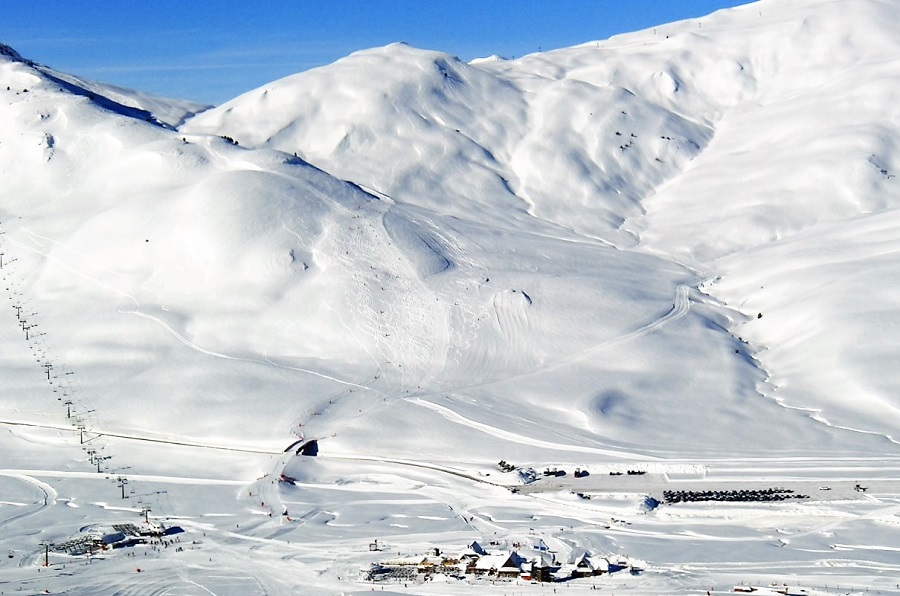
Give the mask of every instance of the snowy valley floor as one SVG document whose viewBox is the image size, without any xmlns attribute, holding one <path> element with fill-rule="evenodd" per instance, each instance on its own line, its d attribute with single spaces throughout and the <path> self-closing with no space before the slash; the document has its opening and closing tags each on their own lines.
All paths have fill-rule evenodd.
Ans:
<svg viewBox="0 0 900 596">
<path fill-rule="evenodd" d="M 87 462 L 57 470 L 14 465 L 21 453 L 51 450 L 73 463 L 87 448 L 74 430 L 18 426 L 3 422 L 4 469 L 0 470 L 0 554 L 0 591 L 13 592 L 156 594 L 347 593 L 377 591 L 428 594 L 542 594 L 594 590 L 645 594 L 726 592 L 736 585 L 786 584 L 816 593 L 900 593 L 900 503 L 899 458 L 799 458 L 688 462 L 639 462 L 591 467 L 588 477 L 543 477 L 527 487 L 517 483 L 517 474 L 482 468 L 413 461 L 380 461 L 374 457 L 263 456 L 205 448 L 143 447 L 158 457 L 207 458 L 211 466 L 209 477 L 98 472 Z M 482 579 L 366 583 L 361 571 L 377 560 L 462 550 L 475 539 L 489 550 L 543 544 L 563 562 L 587 550 L 600 556 L 625 557 L 641 570 L 548 584 Z M 48 568 L 40 541 L 60 542 L 129 522 L 144 527 L 145 514 L 154 523 L 184 528 L 168 545 L 139 545 L 73 557 L 50 550 Z M 644 503 L 647 495 L 663 500 L 663 491 L 731 491 L 778 487 L 810 497 L 774 503 L 720 502 L 662 504 L 651 510 Z M 217 474 L 215 464 L 219 456 L 272 467 L 273 473 L 258 479 Z M 294 484 L 279 481 L 273 474 L 284 466 L 299 477 Z M 108 439 L 107 452 L 115 452 L 122 439 Z M 644 475 L 627 475 L 628 468 L 650 470 Z M 377 541 L 380 551 L 368 550 Z"/>
<path fill-rule="evenodd" d="M 112 427 L 110 408 L 173 407 L 140 394 L 124 404 L 90 398 L 76 369 L 61 364 L 52 347 L 58 333 L 24 296 L 28 289 L 8 273 L 7 305 L 0 313 L 0 335 L 7 381 L 0 415 L 0 592 L 91 594 L 325 594 L 377 592 L 415 594 L 544 594 L 594 591 L 642 594 L 728 593 L 736 586 L 790 586 L 796 594 L 900 593 L 900 458 L 892 441 L 874 436 L 857 442 L 853 431 L 834 429 L 809 450 L 797 441 L 780 456 L 688 444 L 682 453 L 593 441 L 483 413 L 476 398 L 426 390 L 416 393 L 355 385 L 356 393 L 343 389 L 302 412 L 286 412 L 284 420 L 298 419 L 318 440 L 318 456 L 295 455 L 294 437 L 281 434 L 254 441 L 251 432 L 237 438 L 213 428 L 186 437 L 187 421 L 172 432 L 130 413 L 125 427 Z M 435 551 L 454 557 L 476 540 L 492 553 L 516 550 L 526 558 L 544 552 L 563 564 L 552 584 L 484 577 L 415 576 L 405 580 L 366 581 L 371 563 L 421 559 Z M 127 523 L 142 529 L 182 528 L 183 532 L 116 548 L 73 554 L 59 551 L 60 545 L 113 535 Z M 662 309 L 656 319 L 607 340 L 607 345 L 647 337 L 688 316 L 688 288 L 679 285 L 670 311 Z M 435 441 L 460 447 L 442 458 L 392 446 L 390 428 L 412 433 L 432 432 Z M 667 491 L 721 498 L 767 490 L 790 496 L 778 502 L 731 501 L 667 502 Z M 578 579 L 565 578 L 584 554 L 628 564 L 614 573 Z M 181 403 L 189 420 L 199 424 L 215 412 L 221 420 L 232 420 L 224 406 L 198 398 Z M 521 473 L 533 469 L 536 480 L 524 484 Z M 500 459 L 509 459 L 515 471 L 501 471 Z M 194 345 L 185 353 L 209 359 Z M 543 474 L 553 468 L 567 471 L 563 477 Z M 228 374 L 225 363 L 210 378 Z M 367 451 L 367 437 L 382 440 Z M 575 478 L 576 467 L 590 475 Z"/>
</svg>

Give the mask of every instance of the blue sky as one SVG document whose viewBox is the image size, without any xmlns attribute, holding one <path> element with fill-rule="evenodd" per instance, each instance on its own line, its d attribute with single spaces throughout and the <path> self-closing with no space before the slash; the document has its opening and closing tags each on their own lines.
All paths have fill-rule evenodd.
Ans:
<svg viewBox="0 0 900 596">
<path fill-rule="evenodd" d="M 685 18 L 700 17 L 718 9 L 745 4 L 750 0 L 442 0 L 299 0 L 226 2 L 186 0 L 96 0 L 90 1 L 30 0 L 5 3 L 0 21 L 0 40 L 30 59 L 79 76 L 163 95 L 217 104 L 273 80 L 331 62 L 354 51 L 402 40 L 414 46 L 448 52 L 465 60 L 495 54 L 509 57 L 578 44 Z"/>
</svg>

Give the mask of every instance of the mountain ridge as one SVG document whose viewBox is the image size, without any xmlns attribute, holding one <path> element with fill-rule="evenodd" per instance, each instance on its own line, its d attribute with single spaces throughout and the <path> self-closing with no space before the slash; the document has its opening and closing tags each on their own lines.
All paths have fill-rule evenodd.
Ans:
<svg viewBox="0 0 900 596">
<path fill-rule="evenodd" d="M 0 503 L 1 544 L 12 552 L 37 534 L 59 543 L 64 533 L 151 509 L 193 531 L 193 548 L 159 555 L 141 577 L 163 591 L 187 577 L 208 591 L 248 591 L 336 593 L 376 556 L 364 544 L 423 552 L 476 537 L 525 550 L 540 539 L 570 566 L 585 552 L 633 552 L 655 566 L 626 580 L 645 593 L 686 592 L 764 570 L 790 577 L 895 578 L 895 528 L 899 373 L 895 371 L 900 228 L 898 182 L 900 43 L 892 31 L 900 5 L 876 0 L 763 2 L 704 17 L 513 60 L 461 61 L 447 54 L 398 44 L 361 51 L 333 64 L 267 84 L 215 108 L 156 98 L 58 73 L 0 45 L 0 269 L 5 297 L 0 320 L 0 446 L 17 463 L 0 472 L 0 487 L 17 496 Z M 102 562 L 70 573 L 62 590 L 116 591 L 129 582 L 105 569 L 133 572 L 134 563 L 112 552 Z M 663 487 L 733 497 L 746 485 L 795 495 L 787 503 L 663 504 Z M 39 562 L 36 549 L 17 568 L 0 571 L 21 580 Z M 475 588 L 449 580 L 426 593 L 467 593 Z M 550 471 L 577 468 L 592 473 L 577 480 Z M 221 560 L 237 571 L 222 581 Z M 141 488 L 127 497 L 123 477 Z M 28 509 L 7 515 L 14 498 Z M 572 579 L 574 591 L 594 585 Z"/>
</svg>

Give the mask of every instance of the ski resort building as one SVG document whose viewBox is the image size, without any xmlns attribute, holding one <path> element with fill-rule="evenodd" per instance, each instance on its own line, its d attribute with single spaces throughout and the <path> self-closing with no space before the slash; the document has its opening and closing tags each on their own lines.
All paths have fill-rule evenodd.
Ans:
<svg viewBox="0 0 900 596">
<path fill-rule="evenodd" d="M 595 576 L 610 572 L 610 564 L 609 559 L 591 556 L 589 553 L 585 553 L 580 559 L 578 559 L 572 572 L 570 577 L 577 578 Z"/>
<path fill-rule="evenodd" d="M 491 555 L 486 555 L 479 558 L 475 564 L 475 574 L 500 577 L 513 578 L 518 578 L 525 570 L 530 574 L 530 566 L 524 566 L 528 562 L 516 552 L 509 552 Z"/>
</svg>

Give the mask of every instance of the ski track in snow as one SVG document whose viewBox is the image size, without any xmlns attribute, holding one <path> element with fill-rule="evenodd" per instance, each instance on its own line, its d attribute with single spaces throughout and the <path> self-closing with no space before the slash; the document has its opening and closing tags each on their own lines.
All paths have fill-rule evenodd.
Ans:
<svg viewBox="0 0 900 596">
<path fill-rule="evenodd" d="M 43 258 L 52 260 L 71 272 L 92 283 L 121 297 L 129 299 L 134 303 L 135 307 L 139 307 L 139 302 L 132 296 L 118 289 L 113 287 L 86 273 L 80 269 L 71 265 L 66 261 L 56 256 L 49 253 L 44 245 L 36 242 L 38 249 L 30 246 L 9 237 L 9 241 L 14 245 L 26 251 L 41 255 Z M 72 251 L 63 243 L 52 241 L 56 245 L 76 255 L 81 254 L 76 251 Z M 106 270 L 118 276 L 117 272 Z"/>
<path fill-rule="evenodd" d="M 55 505 L 57 496 L 56 490 L 48 484 L 25 474 L 14 471 L 6 470 L 0 470 L 0 476 L 4 476 L 18 480 L 31 486 L 42 494 L 42 499 L 32 507 L 22 512 L 12 516 L 0 519 L 0 527 L 4 526 L 33 515 L 50 506 Z"/>
<path fill-rule="evenodd" d="M 121 313 L 133 315 L 153 321 L 162 327 L 178 340 L 187 346 L 201 353 L 211 356 L 228 360 L 240 361 L 300 372 L 335 382 L 344 385 L 364 389 L 370 389 L 370 387 L 304 368 L 276 363 L 266 358 L 261 360 L 257 359 L 229 355 L 209 350 L 195 344 L 170 327 L 167 323 L 158 318 L 143 312 L 137 310 L 133 311 L 120 311 Z"/>
<path fill-rule="evenodd" d="M 320 240 L 322 247 L 315 251 L 327 280 L 337 270 L 353 281 L 344 291 L 344 299 L 355 321 L 347 322 L 340 311 L 326 302 L 325 307 L 332 311 L 354 342 L 369 356 L 377 372 L 368 384 L 359 383 L 355 387 L 372 390 L 386 400 L 428 383 L 442 367 L 447 349 L 443 330 L 447 325 L 443 308 L 430 290 L 424 285 L 410 265 L 405 254 L 394 243 L 384 225 L 385 210 L 377 206 L 346 213 L 345 217 L 333 223 Z M 345 392 L 329 400 L 329 407 L 348 398 L 350 394 Z M 366 413 L 381 403 L 366 403 L 358 414 Z"/>
<path fill-rule="evenodd" d="M 628 333 L 601 342 L 578 352 L 572 353 L 553 360 L 524 372 L 467 385 L 454 386 L 453 390 L 456 392 L 499 385 L 558 370 L 567 366 L 584 360 L 619 344 L 641 337 L 659 329 L 664 325 L 682 317 L 689 311 L 690 306 L 689 293 L 690 287 L 685 285 L 678 285 L 675 291 L 673 307 L 664 315 Z M 443 394 L 442 390 L 431 392 L 419 393 L 417 397 L 427 397 Z"/>
<path fill-rule="evenodd" d="M 193 484 L 215 486 L 229 486 L 242 487 L 248 484 L 247 479 L 228 479 L 206 478 L 197 476 L 185 477 L 176 476 L 133 473 L 128 473 L 127 476 L 130 480 L 183 485 L 189 485 Z M 13 476 L 23 475 L 28 477 L 61 478 L 80 479 L 108 483 L 110 473 L 103 473 L 99 474 L 94 471 L 74 472 L 69 470 L 13 469 L 0 469 L 0 475 Z M 34 479 L 38 483 L 45 487 L 49 487 L 50 503 L 54 504 L 58 496 L 55 490 L 49 485 L 38 480 Z"/>
<path fill-rule="evenodd" d="M 120 313 L 141 317 L 155 322 L 183 344 L 203 354 L 219 358 L 265 365 L 302 372 L 330 380 L 341 384 L 364 389 L 371 389 L 367 386 L 358 384 L 304 368 L 275 363 L 267 358 L 261 360 L 229 355 L 204 348 L 192 342 L 180 334 L 164 321 L 152 315 L 139 311 L 140 303 L 131 295 L 109 285 L 72 266 L 65 261 L 46 252 L 44 244 L 36 243 L 40 248 L 36 249 L 10 238 L 10 242 L 16 246 L 25 250 L 39 254 L 45 258 L 52 259 L 70 271 L 102 288 L 133 301 L 136 310 L 119 310 Z M 70 250 L 65 244 L 42 236 L 35 235 L 26 231 L 30 235 L 45 239 L 66 250 Z M 114 271 L 107 269 L 111 274 L 120 275 Z M 77 251 L 70 251 L 74 254 L 81 255 Z"/>
<path fill-rule="evenodd" d="M 450 409 L 417 397 L 409 399 L 409 402 L 432 410 L 451 421 L 483 432 L 490 435 L 507 441 L 561 451 L 568 452 L 586 453 L 611 457 L 638 460 L 647 460 L 646 456 L 635 455 L 622 451 L 548 442 L 510 432 L 482 423 L 467 419 Z"/>
</svg>

